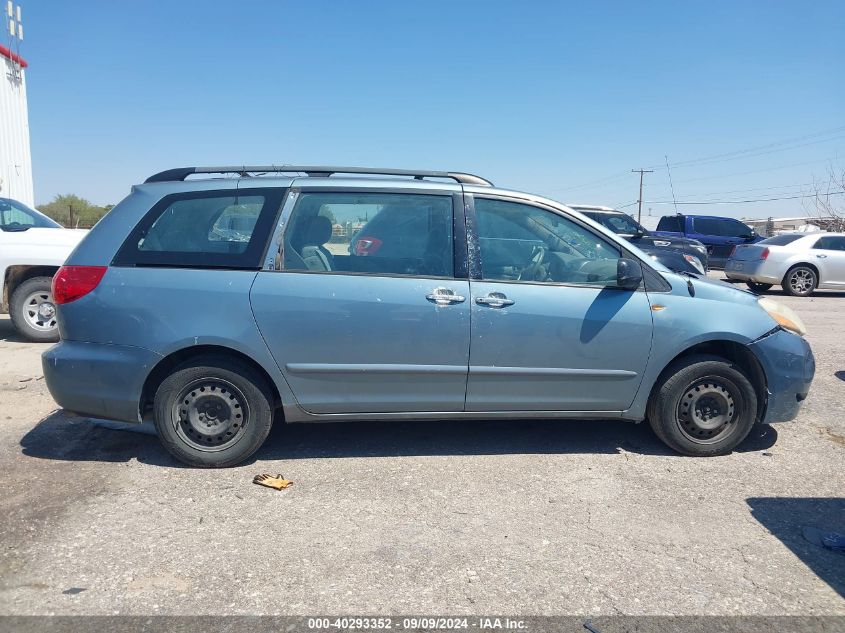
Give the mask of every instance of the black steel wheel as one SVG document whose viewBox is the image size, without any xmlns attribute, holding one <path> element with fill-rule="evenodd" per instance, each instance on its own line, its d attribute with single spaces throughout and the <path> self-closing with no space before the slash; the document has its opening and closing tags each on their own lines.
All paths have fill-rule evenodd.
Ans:
<svg viewBox="0 0 845 633">
<path fill-rule="evenodd" d="M 664 371 L 654 389 L 649 403 L 647 416 L 650 424 L 658 437 L 671 448 L 686 455 L 699 456 L 723 455 L 729 453 L 745 439 L 756 422 L 757 412 L 757 395 L 753 386 L 741 368 L 726 359 L 714 356 L 698 355 L 680 359 Z"/>
<path fill-rule="evenodd" d="M 171 414 L 171 420 L 177 433 L 183 441 L 200 451 L 212 452 L 226 449 L 239 441 L 244 435 L 244 430 L 249 422 L 249 407 L 246 396 L 236 386 L 229 382 L 218 378 L 200 378 L 187 385 L 179 394 L 175 400 Z"/>
<path fill-rule="evenodd" d="M 730 382 L 717 377 L 706 377 L 692 382 L 683 393 L 678 404 L 676 415 L 681 432 L 693 442 L 706 444 L 718 442 L 724 434 L 732 432 L 735 427 L 731 426 L 736 413 L 735 386 Z"/>
<path fill-rule="evenodd" d="M 251 366 L 237 359 L 221 357 L 205 357 L 179 366 L 162 381 L 155 394 L 155 423 L 160 439 L 167 450 L 181 461 L 192 466 L 205 467 L 225 467 L 235 465 L 245 460 L 259 448 L 269 433 L 273 420 L 273 398 L 267 379 Z"/>
</svg>

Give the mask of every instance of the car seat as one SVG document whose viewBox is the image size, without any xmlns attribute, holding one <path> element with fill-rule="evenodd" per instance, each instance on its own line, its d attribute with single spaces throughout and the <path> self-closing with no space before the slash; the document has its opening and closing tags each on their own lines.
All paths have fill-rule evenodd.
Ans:
<svg viewBox="0 0 845 633">
<path fill-rule="evenodd" d="M 295 235 L 291 240 L 291 245 L 300 256 L 308 271 L 332 271 L 334 267 L 334 259 L 332 253 L 323 245 L 330 240 L 332 235 L 332 223 L 328 217 L 318 215 L 311 218 L 301 230 L 297 230 Z"/>
</svg>

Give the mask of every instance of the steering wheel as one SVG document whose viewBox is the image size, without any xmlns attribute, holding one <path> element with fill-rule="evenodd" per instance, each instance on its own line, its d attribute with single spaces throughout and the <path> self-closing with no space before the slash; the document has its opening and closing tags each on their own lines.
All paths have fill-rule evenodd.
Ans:
<svg viewBox="0 0 845 633">
<path fill-rule="evenodd" d="M 546 245 L 538 245 L 533 248 L 531 259 L 528 264 L 519 272 L 518 280 L 523 281 L 545 281 L 548 277 L 548 267 L 546 263 L 548 252 Z"/>
</svg>

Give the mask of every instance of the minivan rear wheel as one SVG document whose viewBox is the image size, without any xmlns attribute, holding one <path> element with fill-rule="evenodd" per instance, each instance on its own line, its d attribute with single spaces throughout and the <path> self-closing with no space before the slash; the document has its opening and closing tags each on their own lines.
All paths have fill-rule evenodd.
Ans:
<svg viewBox="0 0 845 633">
<path fill-rule="evenodd" d="M 757 401 L 754 387 L 739 367 L 720 357 L 699 355 L 678 360 L 665 371 L 648 406 L 648 419 L 656 435 L 671 448 L 682 454 L 694 456 L 711 456 L 728 454 L 746 438 L 756 421 Z"/>
<path fill-rule="evenodd" d="M 154 398 L 155 425 L 164 447 L 175 457 L 188 465 L 205 468 L 234 466 L 250 457 L 263 443 L 269 433 L 273 421 L 272 394 L 266 382 L 251 366 L 233 359 L 221 358 L 205 358 L 198 361 L 178 366 L 158 387 Z"/>
</svg>

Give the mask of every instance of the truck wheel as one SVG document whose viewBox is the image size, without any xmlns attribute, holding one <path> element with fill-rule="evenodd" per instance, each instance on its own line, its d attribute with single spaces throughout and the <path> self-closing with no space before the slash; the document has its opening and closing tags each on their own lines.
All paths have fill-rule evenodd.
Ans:
<svg viewBox="0 0 845 633">
<path fill-rule="evenodd" d="M 247 459 L 262 445 L 270 430 L 273 420 L 272 395 L 266 380 L 249 366 L 236 360 L 223 357 L 207 357 L 178 366 L 158 387 L 154 399 L 155 425 L 162 444 L 176 458 L 186 464 L 203 468 L 226 467 L 237 465 Z"/>
<path fill-rule="evenodd" d="M 760 293 L 768 291 L 772 288 L 773 284 L 753 282 L 754 281 L 747 281 L 746 284 L 748 288 L 752 291 L 756 293 Z"/>
<path fill-rule="evenodd" d="M 53 301 L 51 289 L 51 277 L 34 277 L 23 282 L 13 291 L 10 301 L 10 318 L 18 333 L 29 341 L 38 342 L 55 342 L 59 340 L 59 334 L 56 315 L 56 307 Z"/>
<path fill-rule="evenodd" d="M 804 297 L 812 294 L 818 284 L 818 277 L 815 271 L 807 265 L 796 265 L 787 271 L 781 284 L 784 291 L 787 295 Z"/>
<path fill-rule="evenodd" d="M 682 454 L 693 456 L 711 456 L 728 454 L 746 438 L 756 421 L 757 399 L 753 386 L 737 366 L 720 357 L 700 355 L 681 359 L 665 371 L 652 396 L 648 409 L 648 419 L 656 435 L 671 448 Z"/>
</svg>

